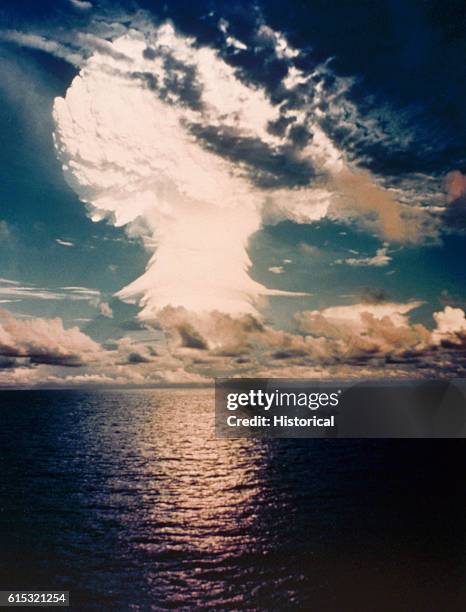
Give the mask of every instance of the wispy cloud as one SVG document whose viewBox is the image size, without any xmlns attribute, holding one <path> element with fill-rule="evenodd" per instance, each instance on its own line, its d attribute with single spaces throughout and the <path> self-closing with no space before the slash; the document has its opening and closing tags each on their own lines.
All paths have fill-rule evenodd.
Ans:
<svg viewBox="0 0 466 612">
<path fill-rule="evenodd" d="M 22 284 L 18 281 L 15 281 L 13 280 L 0 277 L 0 284 L 3 285 L 5 284 L 10 285 L 16 285 L 18 286 Z"/>
<path fill-rule="evenodd" d="M 60 301 L 64 300 L 77 301 L 86 301 L 97 305 L 99 303 L 101 294 L 99 290 L 82 287 L 68 286 L 69 287 L 48 288 L 38 287 L 31 285 L 22 285 L 19 281 L 15 281 L 7 279 L 0 279 L 0 297 L 7 299 L 15 299 L 15 301 L 24 300 L 31 300 Z"/>
<path fill-rule="evenodd" d="M 388 265 L 392 261 L 392 257 L 388 256 L 388 247 L 384 247 L 377 250 L 374 256 L 370 257 L 365 257 L 357 258 L 353 257 L 344 259 L 340 259 L 335 262 L 337 264 L 346 264 L 351 266 L 362 267 L 368 266 L 369 267 L 382 267 Z"/>
<path fill-rule="evenodd" d="M 92 9 L 93 7 L 92 3 L 86 0 L 69 0 L 70 4 L 75 8 L 79 10 L 86 11 Z"/>
<path fill-rule="evenodd" d="M 15 30 L 5 30 L 0 32 L 0 41 L 14 43 L 20 46 L 43 51 L 65 60 L 73 65 L 77 66 L 82 65 L 83 57 L 76 49 L 41 35 L 30 33 L 25 33 Z"/>
</svg>

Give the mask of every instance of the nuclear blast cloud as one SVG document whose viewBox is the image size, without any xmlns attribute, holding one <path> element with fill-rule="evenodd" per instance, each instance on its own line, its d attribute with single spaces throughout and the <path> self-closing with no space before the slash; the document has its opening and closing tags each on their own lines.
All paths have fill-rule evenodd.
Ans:
<svg viewBox="0 0 466 612">
<path fill-rule="evenodd" d="M 282 65 L 285 76 L 274 98 L 259 83 L 249 84 L 218 52 L 176 32 L 169 22 L 156 27 L 146 22 L 143 27 L 131 28 L 112 41 L 88 42 L 93 51 L 63 97 L 55 99 L 56 145 L 66 179 L 89 209 L 93 220 L 104 219 L 142 237 L 152 256 L 144 274 L 117 293 L 121 299 L 142 305 L 140 319 L 153 323 L 165 306 L 182 307 L 194 312 L 218 311 L 237 316 L 256 313 L 260 296 L 276 293 L 250 278 L 248 271 L 251 265 L 247 251 L 248 239 L 265 223 L 276 223 L 286 218 L 298 223 L 311 223 L 326 216 L 361 223 L 390 241 L 417 241 L 421 235 L 422 221 L 369 174 L 353 168 L 323 130 L 319 105 L 336 97 L 343 104 L 348 81 L 334 77 L 332 88 L 323 90 L 328 64 L 320 65 L 307 75 L 293 64 L 299 53 L 289 47 L 284 36 L 261 24 L 256 41 Z M 187 333 L 185 343 L 196 343 Z"/>
</svg>

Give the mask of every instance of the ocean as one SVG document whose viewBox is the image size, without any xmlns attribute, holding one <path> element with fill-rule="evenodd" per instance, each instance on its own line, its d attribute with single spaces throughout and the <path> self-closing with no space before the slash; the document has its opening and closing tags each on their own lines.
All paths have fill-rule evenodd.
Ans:
<svg viewBox="0 0 466 612">
<path fill-rule="evenodd" d="M 0 397 L 0 590 L 69 590 L 72 610 L 163 610 L 167 609 L 272 610 L 464 610 L 466 605 L 466 517 L 465 440 L 215 439 L 212 389 L 140 389 L 89 391 L 72 390 L 2 391 Z"/>
</svg>

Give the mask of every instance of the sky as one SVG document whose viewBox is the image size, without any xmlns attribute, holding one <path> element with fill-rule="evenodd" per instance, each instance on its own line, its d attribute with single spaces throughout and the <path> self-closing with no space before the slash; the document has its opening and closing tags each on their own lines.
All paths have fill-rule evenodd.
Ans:
<svg viewBox="0 0 466 612">
<path fill-rule="evenodd" d="M 455 377 L 464 376 L 466 339 L 465 247 L 466 209 L 465 4 L 456 0 L 354 2 L 294 1 L 232 2 L 107 2 L 94 0 L 4 1 L 0 8 L 0 124 L 2 132 L 0 198 L 0 385 L 5 387 L 120 385 L 207 384 L 216 376 L 328 378 L 408 377 Z"/>
</svg>

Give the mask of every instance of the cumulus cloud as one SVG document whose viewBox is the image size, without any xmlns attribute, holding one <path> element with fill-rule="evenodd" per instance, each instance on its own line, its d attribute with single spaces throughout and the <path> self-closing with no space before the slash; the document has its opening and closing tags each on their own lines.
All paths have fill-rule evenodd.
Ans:
<svg viewBox="0 0 466 612">
<path fill-rule="evenodd" d="M 27 368 L 26 367 L 20 368 L 16 367 L 11 369 L 4 370 L 0 369 L 0 387 L 24 387 L 28 388 L 33 387 L 41 381 L 42 377 L 41 366 Z M 16 366 L 16 359 L 15 364 Z"/>
<path fill-rule="evenodd" d="M 113 352 L 108 353 L 106 358 L 107 364 L 114 363 L 118 365 L 133 365 L 151 363 L 157 355 L 156 351 L 149 345 L 133 341 L 128 337 L 124 337 L 115 343 Z"/>
<path fill-rule="evenodd" d="M 64 330 L 59 324 L 47 322 L 48 334 L 39 341 L 32 330 L 18 332 L 14 351 L 10 340 L 7 345 L 2 335 L 2 346 L 7 346 L 0 369 L 0 384 L 27 386 L 36 385 L 124 385 L 207 384 L 216 376 L 289 376 L 311 378 L 344 378 L 410 376 L 465 375 L 466 321 L 464 311 L 447 307 L 435 315 L 435 327 L 431 330 L 410 320 L 410 313 L 420 304 L 387 302 L 376 304 L 361 303 L 299 313 L 295 319 L 296 328 L 294 333 L 273 328 L 252 315 L 234 316 L 224 313 L 197 314 L 182 308 L 165 307 L 160 314 L 161 325 L 168 339 L 157 346 L 124 338 L 103 350 L 85 336 L 63 339 L 72 330 Z M 83 364 L 78 375 L 57 372 L 60 366 Z M 34 320 L 28 322 L 33 329 L 37 324 Z"/>
<path fill-rule="evenodd" d="M 98 352 L 99 346 L 76 327 L 65 329 L 61 319 L 47 319 L 33 318 L 25 320 L 17 319 L 3 309 L 0 313 L 0 355 L 4 357 L 21 358 L 28 358 L 31 363 L 70 366 L 80 366 Z"/>
<path fill-rule="evenodd" d="M 241 370 L 244 364 L 251 373 L 260 366 L 263 371 L 268 367 L 273 371 L 279 362 L 292 361 L 305 365 L 326 365 L 344 362 L 351 363 L 355 360 L 367 361 L 376 357 L 384 360 L 387 355 L 405 351 L 428 343 L 429 332 L 421 326 L 410 326 L 406 314 L 420 304 L 393 304 L 379 305 L 358 304 L 350 307 L 341 307 L 301 313 L 295 317 L 299 333 L 294 334 L 275 329 L 262 323 L 256 318 L 250 315 L 234 318 L 224 313 L 212 313 L 208 315 L 196 315 L 183 309 L 165 308 L 161 314 L 161 325 L 171 339 L 174 354 L 187 348 L 196 349 L 204 354 L 202 359 L 207 361 L 209 367 L 213 367 L 212 358 L 217 360 L 215 367 Z M 189 329 L 189 342 L 185 341 Z"/>
<path fill-rule="evenodd" d="M 298 313 L 295 317 L 296 333 L 282 331 L 265 324 L 252 315 L 235 317 L 219 312 L 206 315 L 191 313 L 181 308 L 165 308 L 161 313 L 161 324 L 169 340 L 170 355 L 182 360 L 186 369 L 207 376 L 223 375 L 244 376 L 249 375 L 280 376 L 295 375 L 305 377 L 325 372 L 329 376 L 384 376 L 395 375 L 424 376 L 454 371 L 463 372 L 464 332 L 463 311 L 452 313 L 447 310 L 435 315 L 436 327 L 432 330 L 419 323 L 410 321 L 410 313 L 420 306 L 420 302 L 401 303 L 386 302 L 382 303 L 361 303 Z M 448 350 L 442 353 L 438 349 L 440 343 Z"/>
<path fill-rule="evenodd" d="M 407 314 L 421 305 L 421 302 L 399 303 L 392 303 L 388 302 L 380 303 L 367 303 L 329 307 L 319 311 L 309 311 L 298 316 L 306 329 L 306 321 L 312 321 L 316 317 L 322 317 L 330 324 L 334 324 L 338 331 L 347 327 L 353 331 L 359 333 L 363 332 L 365 328 L 365 324 L 363 319 L 364 315 L 370 315 L 377 319 L 382 319 L 386 317 L 397 326 L 407 326 Z"/>
<path fill-rule="evenodd" d="M 430 333 L 423 325 L 410 323 L 407 314 L 419 306 L 419 302 L 405 304 L 393 303 L 372 304 L 362 303 L 349 306 L 340 306 L 302 313 L 296 316 L 298 327 L 305 333 L 315 337 L 326 338 L 342 360 L 348 363 L 365 363 L 376 358 L 385 362 L 398 358 L 407 357 L 426 350 L 430 344 Z"/>
<path fill-rule="evenodd" d="M 430 344 L 430 333 L 423 325 L 410 323 L 407 314 L 419 306 L 419 302 L 404 304 L 391 303 L 377 304 L 360 303 L 349 306 L 340 306 L 302 313 L 296 316 L 299 330 L 314 337 L 326 338 L 335 357 L 344 363 L 358 365 L 371 362 L 388 363 L 395 361 L 417 362 L 415 356 L 420 355 L 427 350 Z"/>
<path fill-rule="evenodd" d="M 439 344 L 451 344 L 455 346 L 464 346 L 466 349 L 466 321 L 465 312 L 460 308 L 454 308 L 450 306 L 446 306 L 443 311 L 434 313 L 434 317 L 437 326 L 433 333 L 433 341 Z"/>
<path fill-rule="evenodd" d="M 341 358 L 348 363 L 365 363 L 372 359 L 382 360 L 386 363 L 404 363 L 439 374 L 450 358 L 449 366 L 462 368 L 462 357 L 458 352 L 447 355 L 438 354 L 437 345 L 458 349 L 465 348 L 465 336 L 466 324 L 464 312 L 460 309 L 447 308 L 433 315 L 436 325 L 432 331 L 421 324 L 411 323 L 409 316 L 410 312 L 420 306 L 421 302 L 412 302 L 405 304 L 385 302 L 387 303 L 364 303 L 327 308 L 320 311 L 302 312 L 295 317 L 302 332 L 338 342 Z"/>
</svg>

